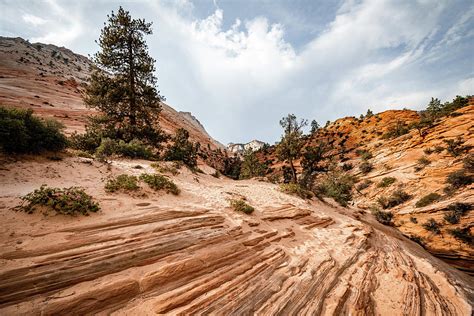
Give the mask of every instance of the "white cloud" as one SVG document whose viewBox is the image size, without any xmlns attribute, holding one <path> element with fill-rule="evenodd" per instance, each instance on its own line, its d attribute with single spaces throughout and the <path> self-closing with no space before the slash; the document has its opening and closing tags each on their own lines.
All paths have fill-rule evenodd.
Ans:
<svg viewBox="0 0 474 316">
<path fill-rule="evenodd" d="M 23 21 L 32 25 L 36 27 L 44 24 L 48 21 L 40 17 L 30 14 L 23 14 L 22 17 Z"/>
</svg>

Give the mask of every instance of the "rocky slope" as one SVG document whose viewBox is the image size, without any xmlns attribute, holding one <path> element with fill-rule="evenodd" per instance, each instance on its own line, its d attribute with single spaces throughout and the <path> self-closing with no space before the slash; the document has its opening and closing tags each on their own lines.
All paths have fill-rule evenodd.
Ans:
<svg viewBox="0 0 474 316">
<path fill-rule="evenodd" d="M 444 117 L 432 128 L 426 129 L 420 134 L 418 130 L 413 129 L 398 137 L 387 138 L 383 136 L 401 122 L 406 125 L 419 119 L 419 113 L 409 110 L 392 110 L 361 119 L 350 117 L 339 119 L 306 139 L 306 146 L 315 145 L 322 141 L 333 146 L 326 156 L 341 167 L 346 164 L 349 173 L 357 177 L 360 183 L 366 182 L 366 187 L 353 190 L 353 204 L 369 213 L 374 206 L 380 208 L 378 198 L 387 198 L 395 191 L 402 190 L 410 195 L 410 200 L 387 210 L 394 214 L 393 224 L 405 235 L 418 241 L 432 253 L 468 273 L 474 273 L 474 245 L 456 240 L 449 232 L 452 228 L 467 229 L 474 235 L 474 212 L 469 212 L 460 218 L 459 223 L 451 224 L 443 218 L 449 213 L 448 206 L 453 203 L 460 202 L 474 204 L 474 185 L 462 187 L 451 194 L 444 193 L 447 176 L 454 171 L 463 169 L 463 159 L 469 155 L 474 145 L 474 99 L 470 99 L 472 104 L 456 111 L 455 115 Z M 468 149 L 456 157 L 447 152 L 445 140 L 455 140 L 459 138 L 464 141 L 463 146 Z M 262 161 L 270 161 L 275 174 L 281 174 L 281 169 L 284 164 L 275 158 L 273 147 L 261 157 Z M 368 152 L 373 156 L 367 160 L 373 167 L 369 173 L 363 173 L 359 168 L 364 161 L 360 154 L 361 150 Z M 423 197 L 431 193 L 439 194 L 440 198 L 426 206 L 416 208 L 416 203 Z M 440 227 L 440 233 L 435 233 L 422 227 L 431 219 L 437 221 Z M 393 183 L 383 187 L 380 182 L 384 179 L 392 178 Z M 301 168 L 297 161 L 297 167 L 301 174 Z M 420 158 L 424 159 L 424 164 L 420 164 Z"/>
<path fill-rule="evenodd" d="M 341 208 L 327 201 L 308 201 L 281 193 L 276 185 L 253 180 L 235 181 L 211 177 L 212 168 L 200 166 L 207 174 L 194 174 L 182 168 L 177 176 L 170 176 L 183 191 L 178 197 L 143 189 L 132 196 L 122 193 L 106 193 L 103 188 L 105 178 L 114 174 L 152 172 L 149 161 L 114 160 L 110 167 L 83 158 L 66 157 L 60 162 L 38 157 L 18 161 L 6 158 L 0 171 L 0 215 L 5 229 L 0 232 L 0 315 L 37 315 L 102 313 L 118 315 L 155 314 L 189 314 L 198 313 L 225 314 L 382 315 L 470 315 L 472 311 L 473 279 L 431 256 L 417 244 L 404 238 L 394 229 L 378 224 L 368 215 L 355 216 L 356 210 Z M 71 217 L 14 212 L 10 208 L 20 203 L 18 197 L 43 184 L 62 187 L 73 185 L 81 185 L 101 203 L 102 211 L 87 217 Z M 242 197 L 257 209 L 250 215 L 236 212 L 228 207 L 228 199 Z"/>
<path fill-rule="evenodd" d="M 253 140 L 249 142 L 244 144 L 240 143 L 230 143 L 227 145 L 227 149 L 230 153 L 237 154 L 241 154 L 245 151 L 247 150 L 256 151 L 264 147 L 265 143 L 261 141 L 257 140 Z"/>
<path fill-rule="evenodd" d="M 67 125 L 67 132 L 83 131 L 86 121 L 86 116 L 94 113 L 92 109 L 87 109 L 82 101 L 81 94 L 84 85 L 87 79 L 90 63 L 88 59 L 65 48 L 39 43 L 30 43 L 20 38 L 14 38 L 0 37 L 0 105 L 31 108 L 38 114 L 44 117 L 53 117 Z M 205 146 L 209 145 L 213 149 L 225 147 L 211 137 L 197 119 L 188 112 L 179 112 L 162 102 L 162 114 L 160 120 L 161 125 L 164 131 L 171 134 L 178 128 L 182 127 L 188 130 L 191 138 Z"/>
</svg>

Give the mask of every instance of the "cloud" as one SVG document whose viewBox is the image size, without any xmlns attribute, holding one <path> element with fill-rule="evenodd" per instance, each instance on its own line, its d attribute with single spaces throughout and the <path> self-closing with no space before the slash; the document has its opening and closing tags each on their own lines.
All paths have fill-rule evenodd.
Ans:
<svg viewBox="0 0 474 316">
<path fill-rule="evenodd" d="M 30 14 L 23 14 L 22 17 L 23 21 L 32 25 L 36 27 L 44 24 L 48 21 L 40 17 Z"/>
<path fill-rule="evenodd" d="M 302 27 L 292 13 L 292 5 L 276 4 L 273 9 L 267 2 L 266 7 L 284 17 L 281 21 L 272 20 L 266 15 L 239 16 L 233 20 L 226 20 L 226 12 L 230 11 L 228 3 L 214 1 L 207 3 L 181 1 L 137 2 L 126 3 L 125 7 L 135 16 L 154 22 L 154 34 L 147 38 L 152 55 L 157 59 L 157 73 L 161 91 L 167 98 L 169 104 L 180 110 L 193 111 L 213 137 L 223 142 L 248 141 L 255 138 L 273 143 L 280 136 L 279 119 L 288 113 L 323 122 L 343 116 L 365 113 L 368 108 L 377 111 L 393 108 L 423 108 L 432 96 L 445 100 L 459 94 L 473 93 L 474 69 L 470 54 L 474 48 L 474 6 L 467 1 L 355 0 L 342 1 L 337 8 L 328 5 L 325 12 L 331 19 L 317 19 L 309 9 L 305 21 L 327 21 L 322 24 Z M 35 40 L 69 46 L 82 52 L 92 53 L 97 47 L 93 45 L 106 16 L 117 4 L 108 1 L 90 2 L 50 1 L 40 5 L 32 3 L 33 10 L 23 6 L 17 9 L 21 16 L 30 15 L 43 20 L 28 19 L 37 22 L 39 31 L 29 36 Z M 318 30 L 297 39 L 306 38 L 305 43 L 296 45 L 294 39 L 286 33 L 287 28 L 302 30 Z M 9 21 L 10 25 L 22 36 L 22 28 Z M 198 16 L 196 11 L 209 13 Z M 14 1 L 8 6 L 16 7 Z"/>
</svg>

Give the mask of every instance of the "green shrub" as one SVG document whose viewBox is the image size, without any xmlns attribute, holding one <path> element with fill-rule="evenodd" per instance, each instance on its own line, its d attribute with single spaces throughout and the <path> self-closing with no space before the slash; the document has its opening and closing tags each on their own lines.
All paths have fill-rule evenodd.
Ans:
<svg viewBox="0 0 474 316">
<path fill-rule="evenodd" d="M 356 188 L 359 192 L 360 191 L 369 187 L 373 182 L 370 180 L 367 179 L 361 182 L 362 183 L 357 184 Z"/>
<path fill-rule="evenodd" d="M 392 225 L 393 213 L 389 211 L 384 211 L 376 209 L 375 208 L 372 212 L 378 222 L 382 223 L 384 225 Z"/>
<path fill-rule="evenodd" d="M 173 166 L 161 165 L 157 163 L 152 163 L 150 166 L 154 168 L 156 170 L 161 173 L 169 173 L 175 176 L 179 174 L 179 172 L 178 170 L 180 167 L 178 169 L 174 163 Z"/>
<path fill-rule="evenodd" d="M 411 198 L 411 195 L 410 195 L 402 190 L 395 190 L 388 198 L 386 197 L 379 197 L 377 200 L 383 209 L 392 208 L 401 204 L 402 204 L 407 201 Z"/>
<path fill-rule="evenodd" d="M 389 186 L 395 182 L 396 180 L 396 178 L 392 177 L 384 177 L 378 184 L 377 186 L 380 187 L 384 187 L 384 188 Z"/>
<path fill-rule="evenodd" d="M 418 201 L 417 201 L 415 205 L 417 208 L 426 206 L 431 204 L 441 199 L 441 195 L 437 193 L 429 193 L 423 197 Z"/>
<path fill-rule="evenodd" d="M 461 217 L 465 215 L 466 213 L 472 209 L 472 205 L 468 203 L 456 202 L 451 204 L 446 208 L 450 211 L 444 215 L 444 219 L 448 222 L 452 224 L 456 224 L 459 223 Z"/>
<path fill-rule="evenodd" d="M 426 148 L 425 147 L 424 152 L 426 155 L 431 155 L 434 151 L 434 149 L 432 148 Z"/>
<path fill-rule="evenodd" d="M 383 139 L 387 139 L 396 138 L 403 135 L 407 134 L 410 130 L 409 126 L 403 122 L 399 120 L 397 120 L 396 124 L 395 124 L 389 128 L 387 132 L 382 136 Z"/>
<path fill-rule="evenodd" d="M 199 144 L 195 144 L 189 141 L 189 132 L 185 129 L 181 128 L 177 130 L 175 135 L 172 139 L 172 144 L 167 147 L 167 151 L 165 152 L 164 159 L 168 161 L 181 161 L 185 164 L 190 167 L 197 167 L 197 153 L 199 148 Z"/>
<path fill-rule="evenodd" d="M 457 189 L 471 184 L 473 183 L 473 176 L 469 174 L 467 174 L 465 170 L 461 169 L 462 170 L 455 171 L 449 174 L 446 180 L 446 181 L 453 189 Z"/>
<path fill-rule="evenodd" d="M 424 168 L 430 164 L 432 162 L 429 159 L 424 156 L 417 160 L 417 166 L 415 166 L 415 170 L 418 171 L 422 170 Z"/>
<path fill-rule="evenodd" d="M 290 183 L 284 183 L 280 185 L 280 190 L 285 193 L 293 195 L 296 195 L 304 199 L 310 199 L 315 196 L 314 195 L 311 191 L 304 189 L 300 184 Z"/>
<path fill-rule="evenodd" d="M 246 214 L 250 214 L 254 211 L 254 207 L 251 206 L 241 199 L 237 200 L 238 199 L 233 199 L 231 200 L 230 201 L 230 205 L 235 211 L 242 212 Z"/>
<path fill-rule="evenodd" d="M 242 179 L 247 179 L 260 176 L 264 176 L 267 170 L 267 166 L 259 161 L 255 153 L 251 150 L 244 151 L 239 178 Z"/>
<path fill-rule="evenodd" d="M 418 223 L 417 218 L 413 217 L 410 217 L 410 221 L 415 224 L 417 224 Z"/>
<path fill-rule="evenodd" d="M 216 178 L 220 178 L 220 172 L 218 170 L 214 170 L 216 171 L 212 173 L 211 176 L 215 177 Z"/>
<path fill-rule="evenodd" d="M 347 171 L 349 171 L 353 169 L 353 165 L 350 163 L 344 163 L 342 166 L 342 170 Z"/>
<path fill-rule="evenodd" d="M 453 139 L 443 140 L 446 145 L 446 151 L 454 157 L 456 157 L 469 150 L 470 146 L 464 146 L 464 140 L 461 139 L 461 137 L 456 138 L 458 139 Z"/>
<path fill-rule="evenodd" d="M 154 190 L 164 190 L 168 193 L 172 193 L 174 195 L 178 195 L 180 192 L 180 190 L 173 181 L 162 175 L 156 174 L 151 174 L 143 173 L 145 174 L 141 174 L 139 178 L 146 183 Z"/>
<path fill-rule="evenodd" d="M 120 190 L 125 191 L 135 191 L 139 189 L 138 182 L 138 180 L 136 176 L 126 175 L 127 174 L 122 174 L 114 178 L 109 179 L 106 184 L 104 189 L 108 192 L 115 192 Z"/>
<path fill-rule="evenodd" d="M 321 194 L 332 198 L 342 206 L 347 206 L 348 202 L 352 200 L 352 188 L 354 187 L 355 179 L 354 177 L 345 173 L 337 172 L 333 171 L 325 175 L 317 187 L 316 190 L 321 193 Z"/>
<path fill-rule="evenodd" d="M 436 234 L 440 234 L 441 232 L 440 228 L 440 224 L 435 220 L 432 218 L 430 219 L 422 225 L 425 229 L 432 232 Z"/>
<path fill-rule="evenodd" d="M 125 141 L 121 140 L 118 142 L 116 150 L 117 153 L 122 156 L 132 158 L 136 158 L 149 159 L 153 157 L 153 153 L 152 153 L 151 149 L 142 142 L 136 139 L 134 139 L 127 143 Z"/>
<path fill-rule="evenodd" d="M 109 138 L 103 138 L 98 148 L 97 148 L 95 153 L 97 158 L 101 160 L 103 160 L 111 156 L 117 152 L 117 147 L 118 145 L 116 141 Z"/>
<path fill-rule="evenodd" d="M 474 154 L 470 153 L 472 154 L 468 154 L 463 160 L 463 164 L 464 168 L 467 172 L 474 173 Z"/>
<path fill-rule="evenodd" d="M 60 151 L 67 147 L 67 139 L 61 131 L 63 127 L 59 122 L 52 120 L 43 120 L 33 115 L 33 111 L 30 110 L 0 107 L 0 149 L 8 153 L 38 153 L 44 151 Z"/>
<path fill-rule="evenodd" d="M 21 198 L 25 202 L 17 208 L 30 214 L 34 212 L 39 207 L 44 207 L 52 210 L 59 214 L 70 215 L 74 215 L 79 214 L 88 215 L 89 212 L 97 212 L 100 208 L 98 203 L 94 202 L 91 196 L 84 192 L 83 188 L 76 187 L 62 188 L 64 189 L 57 188 L 53 188 L 43 185 L 41 187 Z"/>
<path fill-rule="evenodd" d="M 471 234 L 469 226 L 465 228 L 461 229 L 460 228 L 450 229 L 448 231 L 453 237 L 469 245 L 473 245 L 474 243 L 474 236 Z"/>
<path fill-rule="evenodd" d="M 360 164 L 359 169 L 362 173 L 367 174 L 374 169 L 372 163 L 365 161 L 364 162 Z"/>
<path fill-rule="evenodd" d="M 356 153 L 358 155 L 362 158 L 361 159 L 365 161 L 371 159 L 373 156 L 371 152 L 367 150 L 363 149 L 365 150 L 357 150 Z"/>
</svg>

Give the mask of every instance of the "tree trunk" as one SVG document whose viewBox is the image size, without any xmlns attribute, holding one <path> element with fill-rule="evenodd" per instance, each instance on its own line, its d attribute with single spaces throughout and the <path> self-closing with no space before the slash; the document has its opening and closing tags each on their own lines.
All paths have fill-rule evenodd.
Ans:
<svg viewBox="0 0 474 316">
<path fill-rule="evenodd" d="M 297 177 L 296 170 L 294 166 L 293 161 L 292 159 L 289 160 L 291 171 L 292 169 L 292 173 L 293 183 L 295 183 L 296 185 L 297 181 Z"/>
<path fill-rule="evenodd" d="M 128 55 L 130 70 L 129 74 L 130 84 L 130 111 L 129 115 L 130 123 L 134 128 L 136 125 L 136 102 L 135 79 L 134 61 L 133 54 L 133 49 L 132 44 L 133 46 L 131 30 L 128 37 Z"/>
</svg>

